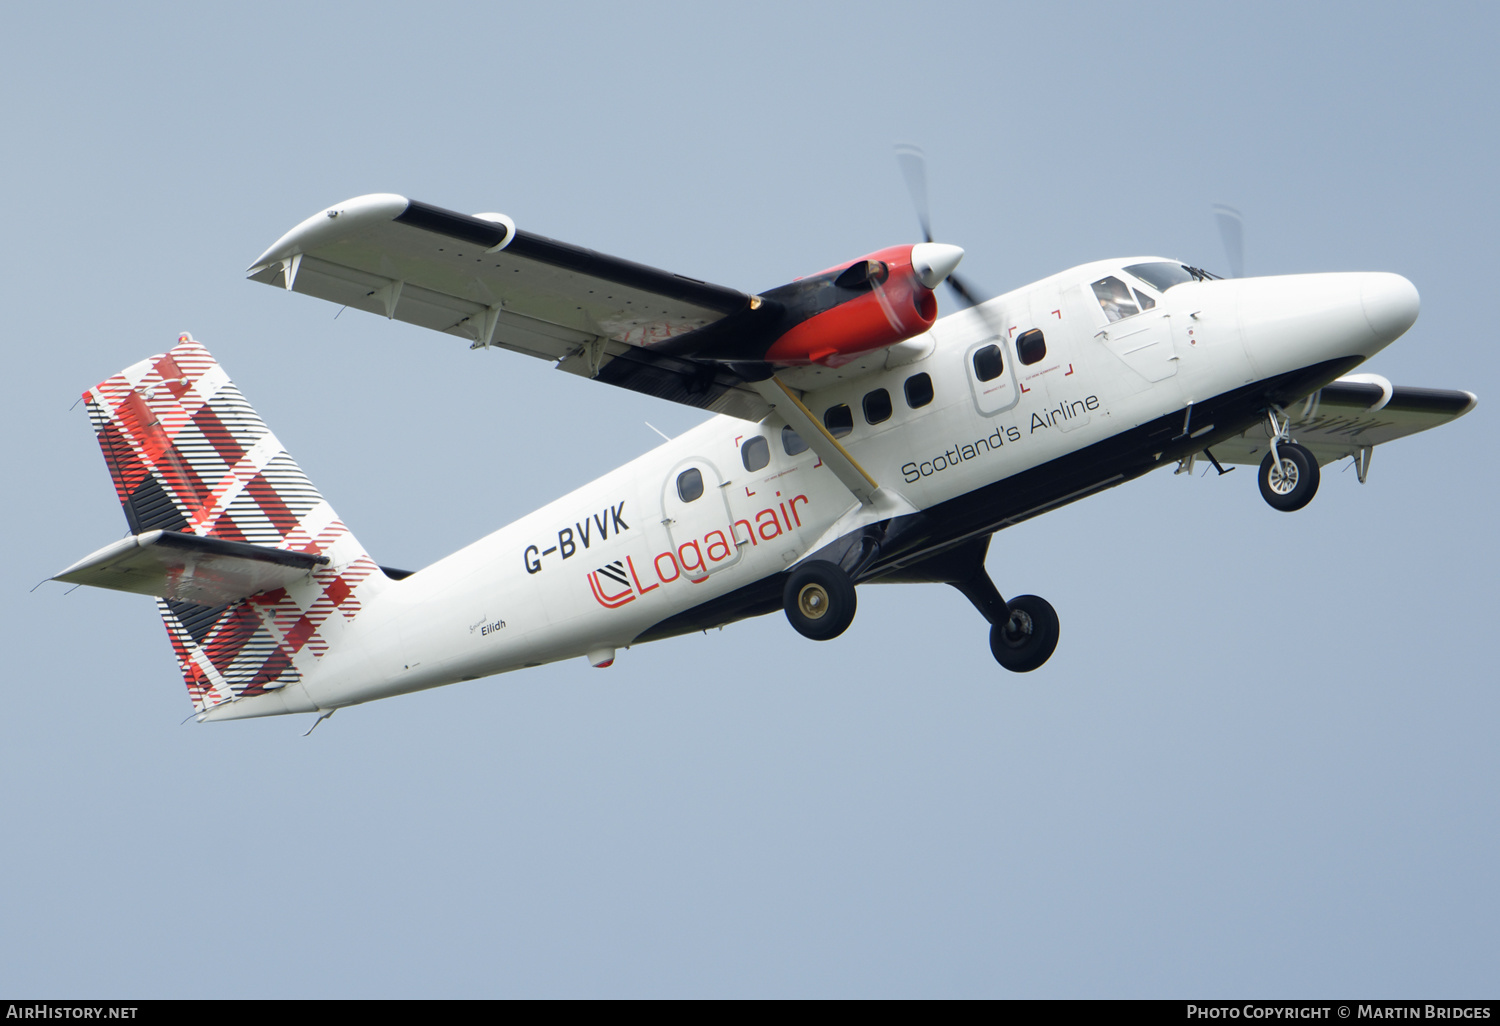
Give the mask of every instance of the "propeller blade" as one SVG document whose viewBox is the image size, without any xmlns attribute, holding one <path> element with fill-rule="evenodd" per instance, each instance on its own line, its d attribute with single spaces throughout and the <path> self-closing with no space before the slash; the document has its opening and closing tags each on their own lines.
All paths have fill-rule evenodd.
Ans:
<svg viewBox="0 0 1500 1026">
<path fill-rule="evenodd" d="M 949 273 L 945 280 L 948 285 L 961 300 L 969 306 L 974 307 L 981 305 L 987 300 L 982 294 L 975 291 L 960 278 L 957 274 Z"/>
<path fill-rule="evenodd" d="M 913 248 L 913 263 L 926 286 L 933 289 L 939 281 L 944 281 L 964 305 L 979 308 L 983 318 L 999 336 L 1004 329 L 993 322 L 994 314 L 981 307 L 989 297 L 975 289 L 953 272 L 963 254 L 963 250 L 957 246 L 935 244 L 929 214 L 925 155 L 920 148 L 910 144 L 898 144 L 894 150 L 918 215 L 926 245 Z"/>
<path fill-rule="evenodd" d="M 955 274 L 950 273 L 945 280 L 952 289 L 966 304 L 975 309 L 995 338 L 1004 338 L 1006 334 L 1005 326 L 999 321 L 997 313 L 993 308 L 986 308 L 983 304 L 988 301 L 986 297 L 976 291 Z"/>
<path fill-rule="evenodd" d="M 934 238 L 931 228 L 925 166 L 925 157 L 921 148 L 908 144 L 898 144 L 895 149 L 897 159 L 919 218 L 925 242 L 932 243 Z"/>
<path fill-rule="evenodd" d="M 1239 210 L 1217 203 L 1212 208 L 1225 249 L 1231 278 L 1240 278 L 1244 276 L 1243 248 L 1243 220 Z"/>
</svg>

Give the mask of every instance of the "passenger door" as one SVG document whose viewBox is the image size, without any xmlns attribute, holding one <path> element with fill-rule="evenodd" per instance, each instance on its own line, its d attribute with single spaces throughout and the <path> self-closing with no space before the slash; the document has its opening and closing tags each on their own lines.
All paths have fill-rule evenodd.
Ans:
<svg viewBox="0 0 1500 1026">
<path fill-rule="evenodd" d="M 984 416 L 993 416 L 1015 406 L 1020 396 L 1015 380 L 1014 362 L 1006 347 L 1004 338 L 998 334 L 970 346 L 965 355 L 965 364 L 968 378 L 977 411 Z"/>
<path fill-rule="evenodd" d="M 664 481 L 662 500 L 662 516 L 668 539 L 682 574 L 692 580 L 706 580 L 708 576 L 737 564 L 742 556 L 741 549 L 733 543 L 730 534 L 732 520 L 723 476 L 711 461 L 697 456 L 678 463 Z"/>
</svg>

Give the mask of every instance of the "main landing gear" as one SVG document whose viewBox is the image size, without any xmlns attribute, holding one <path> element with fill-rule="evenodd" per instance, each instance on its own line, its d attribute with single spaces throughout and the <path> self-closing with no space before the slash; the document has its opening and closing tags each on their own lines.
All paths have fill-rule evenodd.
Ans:
<svg viewBox="0 0 1500 1026">
<path fill-rule="evenodd" d="M 1274 509 L 1290 512 L 1302 509 L 1313 499 L 1319 486 L 1320 474 L 1317 460 L 1308 449 L 1290 440 L 1288 421 L 1278 421 L 1275 411 L 1268 411 L 1267 416 L 1271 433 L 1270 447 L 1260 466 L 1258 477 L 1260 492 L 1267 503 Z"/>
<path fill-rule="evenodd" d="M 1013 672 L 1030 672 L 1044 665 L 1055 651 L 1060 634 L 1059 619 L 1051 604 L 1036 595 L 1019 596 L 1006 603 L 985 569 L 984 561 L 990 540 L 987 536 L 967 543 L 929 562 L 927 579 L 944 581 L 959 590 L 990 623 L 990 647 L 992 655 L 1002 667 Z"/>
<path fill-rule="evenodd" d="M 993 656 L 1002 667 L 1013 672 L 1029 672 L 1042 666 L 1054 652 L 1059 638 L 1059 619 L 1053 607 L 1046 600 L 1034 595 L 1022 595 L 1009 602 L 1009 618 L 1003 623 L 992 624 L 990 635 L 990 647 Z"/>
<path fill-rule="evenodd" d="M 798 567 L 787 579 L 783 593 L 784 610 L 791 624 L 800 634 L 813 640 L 830 640 L 842 634 L 851 623 L 856 611 L 856 589 L 848 574 L 837 564 L 822 560 L 812 560 Z"/>
<path fill-rule="evenodd" d="M 949 582 L 966 596 L 991 625 L 989 640 L 992 655 L 1002 667 L 1013 672 L 1030 672 L 1044 665 L 1055 650 L 1059 639 L 1060 623 L 1054 608 L 1043 598 L 1033 595 L 1018 596 L 1008 603 L 1001 597 L 980 559 L 966 579 Z"/>
<path fill-rule="evenodd" d="M 966 543 L 905 570 L 886 576 L 889 581 L 924 581 L 950 584 L 966 596 L 991 625 L 989 641 L 992 655 L 1001 666 L 1014 672 L 1030 672 L 1045 664 L 1056 649 L 1059 637 L 1059 618 L 1049 602 L 1035 595 L 1022 595 L 1007 603 L 1000 595 L 983 564 L 990 540 L 987 536 Z M 837 637 L 848 628 L 856 612 L 856 590 L 849 573 L 833 562 L 813 559 L 799 566 L 787 577 L 783 591 L 783 608 L 790 623 L 802 636 L 821 641 Z"/>
</svg>

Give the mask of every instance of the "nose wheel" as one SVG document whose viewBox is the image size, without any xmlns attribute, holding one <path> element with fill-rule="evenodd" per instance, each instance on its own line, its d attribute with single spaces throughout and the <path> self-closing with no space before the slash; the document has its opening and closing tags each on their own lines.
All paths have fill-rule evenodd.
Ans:
<svg viewBox="0 0 1500 1026">
<path fill-rule="evenodd" d="M 1261 464 L 1259 474 L 1259 487 L 1264 500 L 1274 509 L 1290 512 L 1302 509 L 1313 499 L 1319 486 L 1320 474 L 1317 462 L 1309 450 L 1297 443 L 1283 442 L 1265 456 Z"/>
<path fill-rule="evenodd" d="M 1289 432 L 1290 418 L 1278 419 L 1279 407 L 1272 407 L 1266 414 L 1270 438 L 1269 449 L 1261 464 L 1258 477 L 1260 491 L 1264 499 L 1272 508 L 1286 512 L 1299 510 L 1306 506 L 1316 494 L 1320 479 L 1319 465 L 1310 450 L 1291 440 Z"/>
</svg>

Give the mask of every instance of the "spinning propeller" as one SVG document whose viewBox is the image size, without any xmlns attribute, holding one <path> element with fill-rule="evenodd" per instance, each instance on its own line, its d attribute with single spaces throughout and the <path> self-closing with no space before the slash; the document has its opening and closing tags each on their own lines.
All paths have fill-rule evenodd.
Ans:
<svg viewBox="0 0 1500 1026">
<path fill-rule="evenodd" d="M 932 229 L 928 196 L 925 153 L 918 147 L 910 144 L 898 144 L 895 148 L 895 155 L 908 188 L 926 243 L 936 246 Z M 1230 278 L 1244 277 L 1244 243 L 1242 214 L 1236 209 L 1223 204 L 1214 204 L 1212 210 L 1225 250 Z M 979 306 L 987 298 L 953 272 L 958 260 L 954 259 L 944 279 L 957 296 L 968 306 Z M 937 286 L 934 280 L 927 283 L 929 287 Z M 951 246 L 961 257 L 963 251 Z"/>
<path fill-rule="evenodd" d="M 899 144 L 896 148 L 896 157 L 905 179 L 922 228 L 925 244 L 935 250 L 939 247 L 956 252 L 942 277 L 962 301 L 969 306 L 977 306 L 985 301 L 984 297 L 952 272 L 964 252 L 959 247 L 935 243 L 931 225 L 927 193 L 925 156 L 921 148 L 908 144 Z M 913 251 L 914 266 L 917 259 L 919 247 Z M 938 281 L 934 280 L 928 287 L 935 287 Z"/>
</svg>

